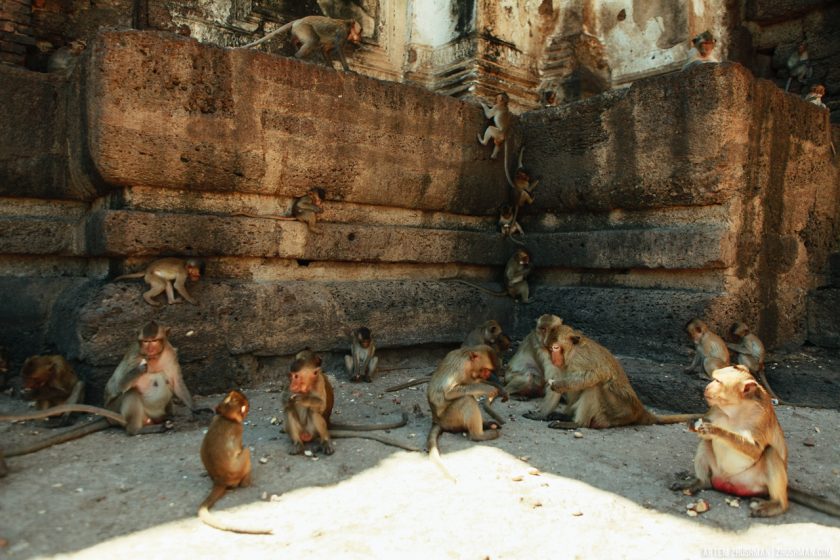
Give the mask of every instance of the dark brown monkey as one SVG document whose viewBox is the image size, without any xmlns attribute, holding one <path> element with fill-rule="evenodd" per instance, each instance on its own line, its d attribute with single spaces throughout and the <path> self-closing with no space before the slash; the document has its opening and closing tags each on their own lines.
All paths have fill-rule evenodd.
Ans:
<svg viewBox="0 0 840 560">
<path fill-rule="evenodd" d="M 507 165 L 507 144 L 506 139 L 511 125 L 512 117 L 508 107 L 509 101 L 509 95 L 503 92 L 496 95 L 495 99 L 495 103 L 492 107 L 485 105 L 482 101 L 481 105 L 486 119 L 492 119 L 494 123 L 486 128 L 484 135 L 478 134 L 478 140 L 484 147 L 492 140 L 494 144 L 494 149 L 489 159 L 496 159 L 500 146 L 505 145 L 505 165 Z"/>
<path fill-rule="evenodd" d="M 544 344 L 550 330 L 555 327 L 563 324 L 562 319 L 556 315 L 544 314 L 538 318 L 534 329 L 523 340 L 507 367 L 505 375 L 505 389 L 510 395 L 526 398 L 544 397 L 548 402 L 544 403 L 540 410 L 545 410 L 546 416 L 556 408 L 562 396 L 553 392 L 545 393 L 546 376 L 556 369 L 551 362 L 549 354 Z"/>
<path fill-rule="evenodd" d="M 685 329 L 695 346 L 696 353 L 692 363 L 684 370 L 687 374 L 700 370 L 700 378 L 711 378 L 712 371 L 728 366 L 730 362 L 729 350 L 723 340 L 709 329 L 705 322 L 695 317 L 687 323 Z"/>
<path fill-rule="evenodd" d="M 505 205 L 500 208 L 500 213 L 498 223 L 502 238 L 508 238 L 513 242 L 520 245 L 525 244 L 515 236 L 525 237 L 524 231 L 516 218 L 516 211 L 511 205 Z"/>
<path fill-rule="evenodd" d="M 165 291 L 168 304 L 176 304 L 184 301 L 176 299 L 173 288 L 187 301 L 194 305 L 198 305 L 187 291 L 186 286 L 187 279 L 195 282 L 199 280 L 203 272 L 203 263 L 197 259 L 163 258 L 150 263 L 143 272 L 122 275 L 115 278 L 115 280 L 142 278 L 151 288 L 143 294 L 144 300 L 151 305 L 156 306 L 162 305 L 153 299 L 153 298 Z"/>
<path fill-rule="evenodd" d="M 345 71 L 351 71 L 344 56 L 343 49 L 346 41 L 359 46 L 361 42 L 362 26 L 352 19 L 344 20 L 333 19 L 325 16 L 308 16 L 303 18 L 290 22 L 260 39 L 244 46 L 244 48 L 250 48 L 265 42 L 278 35 L 291 30 L 292 42 L 298 49 L 294 56 L 300 59 L 308 58 L 316 52 L 320 52 L 326 64 L 332 68 L 332 56 L 333 52 L 337 55 Z"/>
<path fill-rule="evenodd" d="M 370 330 L 366 327 L 361 327 L 352 332 L 351 337 L 350 355 L 345 355 L 345 365 L 351 381 L 360 381 L 371 382 L 375 373 L 379 358 L 375 356 L 376 348 Z"/>
<path fill-rule="evenodd" d="M 539 180 L 531 181 L 530 174 L 523 168 L 523 162 L 524 146 L 520 151 L 516 170 L 514 174 L 514 180 L 511 179 L 508 168 L 507 163 L 505 165 L 505 172 L 508 183 L 511 188 L 511 203 L 514 209 L 514 222 L 518 219 L 519 212 L 525 204 L 532 204 L 534 201 L 534 191 L 539 184 Z"/>
<path fill-rule="evenodd" d="M 510 340 L 504 333 L 500 324 L 495 320 L 489 320 L 480 324 L 469 333 L 461 345 L 461 348 L 470 347 L 480 345 L 487 345 L 494 351 L 490 354 L 494 365 L 493 371 L 497 373 L 501 372 L 501 354 L 510 347 Z"/>
<path fill-rule="evenodd" d="M 235 216 L 244 216 L 248 217 L 270 219 L 284 221 L 291 221 L 296 220 L 301 222 L 307 224 L 309 231 L 316 233 L 320 233 L 320 229 L 316 228 L 317 214 L 323 212 L 323 204 L 326 194 L 325 190 L 321 188 L 314 188 L 305 195 L 297 198 L 293 203 L 290 216 L 265 215 L 260 215 L 248 213 L 236 213 Z"/>
<path fill-rule="evenodd" d="M 768 394 L 756 381 L 745 366 L 739 365 L 715 370 L 704 394 L 710 408 L 705 417 L 690 423 L 690 427 L 701 439 L 694 461 L 695 479 L 673 483 L 671 488 L 695 492 L 702 489 L 714 488 L 723 492 L 743 497 L 768 496 L 767 500 L 751 511 L 751 515 L 757 517 L 769 517 L 781 514 L 788 509 L 788 499 L 828 514 L 840 517 L 840 505 L 811 494 L 788 486 L 786 441 Z"/>
<path fill-rule="evenodd" d="M 566 411 L 572 420 L 551 422 L 548 427 L 563 429 L 585 427 L 598 429 L 635 424 L 639 425 L 679 423 L 699 417 L 692 414 L 682 414 L 662 416 L 655 415 L 646 410 L 633 389 L 620 363 L 607 349 L 567 325 L 558 325 L 549 330 L 545 341 L 551 362 L 556 369 L 548 379 L 549 388 L 555 393 L 566 396 Z M 526 414 L 527 418 L 543 420 L 548 414 L 543 408 L 535 414 Z"/>
<path fill-rule="evenodd" d="M 84 383 L 78 378 L 70 364 L 60 355 L 31 356 L 25 362 L 21 370 L 22 382 L 21 397 L 25 400 L 35 401 L 37 410 L 43 410 L 63 404 L 80 404 L 84 397 Z M 66 426 L 70 420 L 70 413 L 65 413 L 59 422 L 48 424 L 53 427 Z"/>
<path fill-rule="evenodd" d="M 527 277 L 531 271 L 531 255 L 526 249 L 522 248 L 516 250 L 507 262 L 504 273 L 504 279 L 505 291 L 494 291 L 480 285 L 461 279 L 456 279 L 457 281 L 481 290 L 495 296 L 508 296 L 523 303 L 529 303 L 529 287 L 527 281 Z"/>
<path fill-rule="evenodd" d="M 249 410 L 249 403 L 244 394 L 234 390 L 229 392 L 216 408 L 216 414 L 213 418 L 201 446 L 200 455 L 203 464 L 213 483 L 213 488 L 198 510 L 198 516 L 207 525 L 222 530 L 250 534 L 271 534 L 272 530 L 238 527 L 222 523 L 211 514 L 209 510 L 230 489 L 251 486 L 251 462 L 249 449 L 242 444 L 243 424 Z"/>
<path fill-rule="evenodd" d="M 388 438 L 370 434 L 361 434 L 356 432 L 394 429 L 407 424 L 407 415 L 403 414 L 401 421 L 388 424 L 364 425 L 333 424 L 330 420 L 334 402 L 334 392 L 331 384 L 322 370 L 320 357 L 310 350 L 305 350 L 298 353 L 290 368 L 290 397 L 285 406 L 285 430 L 293 443 L 289 454 L 298 454 L 303 453 L 305 446 L 317 437 L 321 451 L 328 456 L 335 453 L 331 438 L 360 438 L 369 439 L 410 451 L 419 451 L 419 449 Z"/>
</svg>

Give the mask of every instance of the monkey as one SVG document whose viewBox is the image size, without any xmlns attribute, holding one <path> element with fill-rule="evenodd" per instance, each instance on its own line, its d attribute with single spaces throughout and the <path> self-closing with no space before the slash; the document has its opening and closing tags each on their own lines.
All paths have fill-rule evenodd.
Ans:
<svg viewBox="0 0 840 560">
<path fill-rule="evenodd" d="M 546 375 L 553 373 L 554 368 L 543 341 L 551 329 L 564 323 L 557 315 L 545 314 L 538 318 L 535 328 L 523 340 L 507 367 L 504 378 L 506 392 L 512 396 L 524 398 L 535 398 L 544 397 L 550 401 L 543 405 L 546 415 L 552 412 L 559 404 L 561 396 L 553 392 L 545 393 Z"/>
<path fill-rule="evenodd" d="M 332 52 L 336 53 L 345 71 L 350 71 L 343 52 L 345 41 L 358 46 L 361 42 L 362 26 L 356 21 L 351 19 L 343 20 L 313 15 L 289 22 L 278 29 L 269 33 L 260 39 L 245 45 L 243 48 L 251 48 L 269 40 L 275 36 L 291 30 L 292 41 L 295 46 L 299 47 L 294 56 L 299 59 L 307 58 L 317 50 L 321 55 L 327 65 L 332 67 Z"/>
<path fill-rule="evenodd" d="M 394 440 L 376 435 L 356 433 L 362 431 L 385 430 L 399 428 L 407 423 L 407 415 L 403 414 L 401 421 L 388 424 L 362 425 L 349 425 L 332 423 L 330 419 L 334 402 L 334 392 L 331 384 L 321 369 L 321 357 L 309 350 L 303 350 L 297 354 L 290 368 L 290 381 L 289 390 L 291 394 L 284 407 L 285 417 L 285 430 L 292 442 L 289 454 L 296 455 L 303 453 L 306 445 L 317 437 L 320 449 L 326 456 L 335 453 L 331 438 L 349 438 L 353 437 L 369 439 L 410 451 L 420 451 L 416 448 Z"/>
<path fill-rule="evenodd" d="M 351 381 L 358 381 L 363 380 L 368 383 L 372 381 L 378 362 L 379 358 L 375 356 L 376 347 L 372 339 L 371 331 L 366 327 L 363 326 L 353 331 L 350 349 L 351 355 L 345 355 L 345 365 Z"/>
<path fill-rule="evenodd" d="M 840 518 L 840 505 L 788 485 L 786 442 L 768 393 L 756 381 L 744 365 L 734 365 L 715 370 L 704 392 L 704 396 L 710 408 L 704 417 L 690 423 L 689 427 L 701 440 L 694 458 L 695 477 L 687 481 L 678 481 L 671 485 L 671 490 L 686 490 L 692 494 L 702 489 L 714 488 L 719 491 L 743 497 L 768 496 L 769 500 L 764 501 L 751 511 L 751 517 L 770 517 L 779 515 L 787 510 L 789 500 Z"/>
<path fill-rule="evenodd" d="M 237 527 L 225 524 L 216 519 L 209 510 L 217 501 L 223 497 L 229 488 L 246 487 L 251 485 L 251 461 L 249 449 L 242 444 L 243 424 L 249 410 L 249 403 L 247 397 L 239 391 L 231 390 L 215 409 L 216 414 L 213 418 L 201 445 L 200 454 L 201 460 L 213 484 L 213 488 L 198 510 L 198 516 L 206 524 L 219 530 L 250 534 L 272 534 L 272 530 Z"/>
<path fill-rule="evenodd" d="M 712 54 L 716 44 L 716 40 L 708 29 L 695 37 L 692 41 L 693 47 L 690 49 L 687 62 L 683 65 L 682 70 L 685 70 L 699 64 L 710 63 L 716 63 L 720 61 Z"/>
<path fill-rule="evenodd" d="M 821 108 L 826 109 L 826 105 L 822 102 L 822 98 L 825 94 L 825 87 L 820 84 L 813 84 L 810 88 L 809 93 L 804 96 L 804 100 L 808 102 Z"/>
<path fill-rule="evenodd" d="M 485 424 L 478 403 L 479 398 L 491 402 L 501 393 L 499 388 L 486 382 L 493 372 L 492 350 L 487 344 L 468 347 L 463 347 L 449 352 L 440 363 L 433 374 L 427 388 L 427 398 L 432 414 L 432 425 L 427 438 L 427 447 L 430 457 L 441 469 L 448 478 L 453 478 L 445 468 L 440 460 L 438 440 L 442 432 L 466 432 L 472 441 L 485 441 L 498 438 L 501 434 L 500 427 L 493 423 Z"/>
<path fill-rule="evenodd" d="M 86 48 L 86 41 L 77 39 L 58 49 L 50 55 L 47 64 L 47 73 L 60 73 L 68 77 L 75 68 L 81 54 Z"/>
<path fill-rule="evenodd" d="M 198 281 L 203 273 L 203 262 L 198 259 L 162 258 L 149 264 L 144 271 L 130 274 L 119 275 L 115 280 L 143 278 L 145 283 L 149 284 L 150 289 L 143 294 L 143 299 L 151 305 L 156 307 L 162 305 L 152 298 L 165 291 L 168 304 L 176 304 L 184 301 L 175 298 L 173 287 L 185 300 L 194 305 L 199 305 L 187 292 L 186 285 L 187 279 L 194 282 Z"/>
<path fill-rule="evenodd" d="M 505 172 L 508 183 L 511 188 L 511 203 L 514 209 L 514 222 L 518 219 L 519 212 L 525 204 L 532 204 L 535 200 L 534 195 L 534 191 L 539 184 L 539 180 L 532 181 L 529 173 L 524 168 L 523 163 L 524 145 L 520 150 L 516 171 L 514 173 L 514 179 L 511 179 L 507 163 L 505 165 Z"/>
<path fill-rule="evenodd" d="M 78 378 L 69 362 L 60 355 L 31 356 L 25 362 L 21 370 L 22 384 L 21 396 L 24 400 L 35 401 L 37 410 L 43 410 L 62 404 L 81 404 L 84 397 L 84 383 Z M 52 427 L 66 426 L 70 420 L 70 413 L 65 413 L 58 423 L 48 423 Z"/>
<path fill-rule="evenodd" d="M 316 228 L 316 214 L 323 212 L 323 202 L 327 192 L 322 188 L 314 188 L 304 195 L 295 199 L 292 206 L 291 216 L 263 215 L 259 215 L 247 213 L 236 213 L 235 216 L 243 216 L 255 218 L 262 218 L 286 221 L 296 220 L 306 224 L 309 231 L 316 233 L 320 233 L 320 229 Z"/>
<path fill-rule="evenodd" d="M 516 219 L 516 210 L 511 205 L 503 205 L 500 209 L 498 222 L 502 239 L 507 238 L 519 245 L 524 245 L 524 242 L 514 236 L 525 237 L 524 231 Z"/>
<path fill-rule="evenodd" d="M 549 423 L 549 428 L 566 429 L 583 427 L 599 429 L 629 425 L 672 424 L 698 418 L 697 414 L 655 415 L 646 409 L 633 389 L 620 363 L 606 348 L 567 325 L 561 324 L 553 327 L 546 332 L 544 343 L 555 371 L 547 380 L 549 389 L 555 393 L 566 396 L 567 402 L 566 411 L 571 417 L 571 421 L 560 420 Z M 548 412 L 543 407 L 536 413 L 525 414 L 527 418 L 541 420 L 546 418 Z"/>
<path fill-rule="evenodd" d="M 812 74 L 813 70 L 810 63 L 806 42 L 802 42 L 797 47 L 790 55 L 786 63 L 789 75 L 785 88 L 785 92 L 789 91 L 789 88 L 793 79 L 796 78 L 800 84 L 805 84 Z"/>
<path fill-rule="evenodd" d="M 531 256 L 527 249 L 519 248 L 514 253 L 507 262 L 505 267 L 504 276 L 505 290 L 497 292 L 471 282 L 461 279 L 456 279 L 456 281 L 481 290 L 495 296 L 509 296 L 516 301 L 518 300 L 526 304 L 530 302 L 529 297 L 529 287 L 526 279 L 531 271 Z"/>
<path fill-rule="evenodd" d="M 736 353 L 736 357 L 733 361 L 738 365 L 742 365 L 748 369 L 752 375 L 756 377 L 771 397 L 777 402 L 782 402 L 770 386 L 765 373 L 765 347 L 759 338 L 751 332 L 748 326 L 741 322 L 734 322 L 728 332 L 730 342 L 726 343 L 727 348 Z"/>
<path fill-rule="evenodd" d="M 684 373 L 691 373 L 700 370 L 700 377 L 704 379 L 711 378 L 711 372 L 715 370 L 729 365 L 730 361 L 729 351 L 723 340 L 709 329 L 705 322 L 698 318 L 693 318 L 686 324 L 685 329 L 695 346 L 695 355 L 691 365 L 684 369 Z"/>
<path fill-rule="evenodd" d="M 486 146 L 492 138 L 494 144 L 494 148 L 490 158 L 495 160 L 498 154 L 500 145 L 505 145 L 505 166 L 507 166 L 507 147 L 506 138 L 511 124 L 512 118 L 508 105 L 509 101 L 509 97 L 507 93 L 501 92 L 496 95 L 495 99 L 495 103 L 492 107 L 485 105 L 482 101 L 481 106 L 484 112 L 485 118 L 493 120 L 493 125 L 489 125 L 486 129 L 484 135 L 478 134 L 478 140 L 481 145 Z"/>
</svg>

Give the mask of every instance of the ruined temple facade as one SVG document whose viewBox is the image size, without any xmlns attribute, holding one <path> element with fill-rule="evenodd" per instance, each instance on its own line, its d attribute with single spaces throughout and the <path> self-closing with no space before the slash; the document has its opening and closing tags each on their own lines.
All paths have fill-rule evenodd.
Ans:
<svg viewBox="0 0 840 560">
<path fill-rule="evenodd" d="M 801 2 L 777 14 L 776 3 L 660 2 L 436 1 L 339 3 L 340 14 L 369 19 L 364 48 L 351 57 L 352 74 L 291 58 L 283 40 L 259 50 L 237 48 L 291 19 L 321 10 L 317 2 L 66 2 L 15 0 L 0 15 L 27 21 L 2 34 L 0 77 L 0 316 L 0 341 L 18 365 L 28 354 L 62 352 L 94 387 L 104 384 L 139 325 L 150 318 L 172 327 L 189 387 L 204 393 L 282 376 L 291 355 L 304 346 L 340 359 L 351 328 L 367 324 L 383 353 L 457 345 L 478 322 L 495 317 L 516 337 L 524 336 L 542 313 L 556 313 L 620 354 L 685 354 L 684 322 L 701 315 L 719 332 L 736 318 L 750 323 L 770 348 L 810 343 L 839 347 L 837 249 L 840 193 L 830 113 L 783 91 L 788 50 L 804 36 L 810 43 L 815 73 L 832 89 L 835 54 L 826 46 L 837 8 L 829 2 Z M 518 113 L 512 144 L 525 147 L 524 164 L 540 182 L 535 200 L 520 216 L 536 268 L 530 279 L 534 300 L 526 306 L 452 281 L 463 277 L 495 288 L 514 246 L 496 231 L 497 208 L 509 199 L 503 164 L 475 140 L 488 124 L 477 101 L 499 91 L 509 91 Z M 113 280 L 162 256 L 200 256 L 207 264 L 206 278 L 190 289 L 201 304 L 153 308 L 142 301 L 143 283 Z M 302 224 L 241 215 L 286 214 L 294 198 L 316 185 L 328 192 L 319 234 Z M 678 71 L 687 56 L 688 37 L 707 28 L 718 36 L 717 55 L 726 62 Z M 88 43 L 72 73 L 42 73 L 49 51 L 81 37 Z"/>
</svg>

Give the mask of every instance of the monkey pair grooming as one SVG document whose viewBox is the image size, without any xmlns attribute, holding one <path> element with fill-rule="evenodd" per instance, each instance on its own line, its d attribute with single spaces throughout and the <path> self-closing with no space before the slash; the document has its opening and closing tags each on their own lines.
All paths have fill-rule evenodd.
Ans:
<svg viewBox="0 0 840 560">
<path fill-rule="evenodd" d="M 361 42 L 362 27 L 359 23 L 351 19 L 345 20 L 334 19 L 323 16 L 308 16 L 288 23 L 258 40 L 245 45 L 244 48 L 250 48 L 265 42 L 280 34 L 291 31 L 292 41 L 295 47 L 299 47 L 294 56 L 299 59 L 306 59 L 316 52 L 320 53 L 326 65 L 332 67 L 332 53 L 337 55 L 345 71 L 350 71 L 343 52 L 344 45 L 347 41 L 358 46 Z"/>
<path fill-rule="evenodd" d="M 360 432 L 395 429 L 405 425 L 407 421 L 407 415 L 403 414 L 401 420 L 390 424 L 360 425 L 348 425 L 332 423 L 330 419 L 334 402 L 334 392 L 331 384 L 321 369 L 321 358 L 308 349 L 298 353 L 290 368 L 290 397 L 285 405 L 285 430 L 292 442 L 290 454 L 302 454 L 305 446 L 317 437 L 320 449 L 324 454 L 329 455 L 335 453 L 331 438 L 365 438 L 409 451 L 420 451 L 416 448 L 389 438 Z"/>
<path fill-rule="evenodd" d="M 676 482 L 670 486 L 675 490 L 687 490 L 692 493 L 702 489 L 713 488 L 723 492 L 743 497 L 769 496 L 769 500 L 761 502 L 750 514 L 756 517 L 769 517 L 778 515 L 787 510 L 789 500 L 840 518 L 840 505 L 803 491 L 788 487 L 786 442 L 768 393 L 755 379 L 745 366 L 738 365 L 715 370 L 704 394 L 710 409 L 704 417 L 689 424 L 701 440 L 694 459 L 695 477 L 688 481 Z"/>
<path fill-rule="evenodd" d="M 187 279 L 194 282 L 199 280 L 203 272 L 203 263 L 197 259 L 162 258 L 149 264 L 143 272 L 122 275 L 115 278 L 115 280 L 142 278 L 151 288 L 143 294 L 143 299 L 151 305 L 156 306 L 162 305 L 153 299 L 165 290 L 168 304 L 175 304 L 183 301 L 175 298 L 174 291 L 178 292 L 184 299 L 193 305 L 197 305 L 196 301 L 191 297 L 186 288 Z"/>
<path fill-rule="evenodd" d="M 284 221 L 289 221 L 296 220 L 306 224 L 309 231 L 315 233 L 320 233 L 320 229 L 316 227 L 317 218 L 317 214 L 323 212 L 323 204 L 326 194 L 325 190 L 321 188 L 316 188 L 309 191 L 306 195 L 296 198 L 293 203 L 290 216 L 264 215 L 259 215 L 248 213 L 235 213 L 234 216 L 244 216 L 254 218 L 260 218 Z"/>
<path fill-rule="evenodd" d="M 519 300 L 523 303 L 529 303 L 529 287 L 527 282 L 527 278 L 531 271 L 531 254 L 525 249 L 521 248 L 516 250 L 506 263 L 504 274 L 505 291 L 494 291 L 480 285 L 461 279 L 455 279 L 459 282 L 483 291 L 495 296 L 509 296 L 515 300 Z"/>
<path fill-rule="evenodd" d="M 510 395 L 525 398 L 545 397 L 546 372 L 554 369 L 547 350 L 543 343 L 549 330 L 562 324 L 562 319 L 555 315 L 544 314 L 538 318 L 535 328 L 525 337 L 507 366 L 504 377 L 505 381 L 505 389 Z"/>
</svg>

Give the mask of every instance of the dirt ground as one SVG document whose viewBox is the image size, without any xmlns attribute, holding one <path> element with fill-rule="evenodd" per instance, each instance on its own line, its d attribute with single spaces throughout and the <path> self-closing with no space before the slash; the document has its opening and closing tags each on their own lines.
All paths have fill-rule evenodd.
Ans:
<svg viewBox="0 0 840 560">
<path fill-rule="evenodd" d="M 511 401 L 493 405 L 507 420 L 499 440 L 476 444 L 459 435 L 444 434 L 440 440 L 444 463 L 457 480 L 447 480 L 423 453 L 411 453 L 363 439 L 338 439 L 334 456 L 288 456 L 288 439 L 280 431 L 282 395 L 279 383 L 246 390 L 252 406 L 245 436 L 254 460 L 254 486 L 228 493 L 214 508 L 219 519 L 273 529 L 270 536 L 235 535 L 209 528 L 196 519 L 195 510 L 211 488 L 197 453 L 210 415 L 187 421 L 182 407 L 171 432 L 130 438 L 116 428 L 9 461 L 10 474 L 0 482 L 0 536 L 7 541 L 0 555 L 9 558 L 113 558 L 138 554 L 151 558 L 242 556 L 301 558 L 306 554 L 342 558 L 598 558 L 840 558 L 840 521 L 795 504 L 780 519 L 750 519 L 748 499 L 733 508 L 719 492 L 705 491 L 694 499 L 668 489 L 669 482 L 690 470 L 698 439 L 682 425 L 570 431 L 558 431 L 522 417 L 535 403 Z M 424 386 L 388 394 L 383 389 L 429 371 L 435 362 L 427 355 L 424 363 L 412 362 L 414 369 L 390 370 L 369 385 L 344 382 L 336 356 L 328 361 L 328 373 L 337 374 L 335 421 L 381 421 L 409 413 L 409 424 L 388 435 L 422 448 L 430 423 Z M 790 483 L 840 501 L 840 414 L 837 410 L 780 406 L 777 413 L 788 438 Z M 840 407 L 840 357 L 812 348 L 770 358 L 769 377 L 782 397 Z M 702 381 L 681 372 L 685 364 L 619 356 L 644 402 L 659 411 L 695 411 L 701 404 Z M 53 432 L 37 423 L 0 426 L 2 446 Z M 685 507 L 702 496 L 712 509 L 694 518 L 687 515 Z M 6 395 L 0 397 L 0 411 L 26 411 L 26 405 Z M 215 406 L 221 395 L 197 397 L 200 406 Z M 383 359 L 382 368 L 401 367 L 407 363 Z"/>
</svg>

